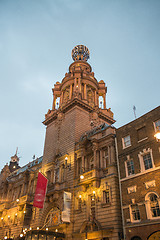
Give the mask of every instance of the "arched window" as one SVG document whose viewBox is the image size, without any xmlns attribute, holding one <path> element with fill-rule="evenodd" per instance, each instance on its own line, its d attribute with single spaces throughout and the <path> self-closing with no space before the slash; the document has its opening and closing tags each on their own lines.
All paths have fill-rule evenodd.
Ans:
<svg viewBox="0 0 160 240">
<path fill-rule="evenodd" d="M 153 194 L 152 194 L 148 197 L 150 197 L 150 205 L 151 209 L 152 217 L 156 217 L 160 216 L 160 211 L 158 199 L 157 195 Z"/>
<path fill-rule="evenodd" d="M 155 193 L 148 193 L 145 198 L 146 202 L 146 206 L 147 218 L 151 219 L 160 218 L 160 203 L 159 196 Z"/>
</svg>

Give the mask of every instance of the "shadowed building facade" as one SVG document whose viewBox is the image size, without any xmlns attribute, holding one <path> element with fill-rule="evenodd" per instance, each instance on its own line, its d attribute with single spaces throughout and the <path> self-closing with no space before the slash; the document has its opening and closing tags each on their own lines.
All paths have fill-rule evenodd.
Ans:
<svg viewBox="0 0 160 240">
<path fill-rule="evenodd" d="M 122 205 L 124 220 L 124 226 L 126 238 L 128 240 L 154 240 L 160 239 L 160 142 L 157 142 L 154 136 L 157 131 L 160 131 L 160 106 L 131 122 L 117 129 L 118 154 L 119 158 L 120 176 L 122 200 Z"/>
</svg>

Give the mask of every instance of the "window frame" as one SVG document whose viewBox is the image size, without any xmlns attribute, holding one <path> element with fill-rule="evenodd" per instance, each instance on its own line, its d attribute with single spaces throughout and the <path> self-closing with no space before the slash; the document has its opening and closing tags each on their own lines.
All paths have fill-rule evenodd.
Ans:
<svg viewBox="0 0 160 240">
<path fill-rule="evenodd" d="M 126 176 L 127 177 L 131 176 L 135 174 L 135 170 L 134 168 L 134 173 L 130 174 L 129 175 L 127 163 L 132 161 L 133 163 L 133 169 L 134 167 L 134 163 L 133 159 L 128 158 L 125 162 L 125 166 Z"/>
<path fill-rule="evenodd" d="M 129 134 L 125 136 L 122 138 L 122 143 L 123 149 L 125 149 L 131 146 L 131 138 Z M 125 137 L 126 138 L 129 137 L 129 146 L 128 144 L 127 147 L 125 143 L 128 142 L 128 141 L 125 141 Z"/>
<path fill-rule="evenodd" d="M 153 122 L 155 132 L 160 131 L 160 124 L 157 128 L 156 126 L 156 122 L 160 122 L 160 119 L 157 120 Z"/>
<path fill-rule="evenodd" d="M 141 221 L 140 210 L 139 209 L 139 205 L 136 203 L 129 205 L 130 218 L 131 222 L 135 222 L 133 223 L 140 222 Z M 136 221 L 133 217 L 133 206 L 136 206 L 137 208 L 136 215 L 137 213 L 138 212 L 139 212 L 139 215 L 140 219 L 136 219 Z"/>
<path fill-rule="evenodd" d="M 141 172 L 149 171 L 150 169 L 154 169 L 155 167 L 155 166 L 152 153 L 152 149 L 148 148 L 149 149 L 143 149 L 143 151 L 138 154 L 138 157 L 139 159 Z M 144 158 L 145 154 L 146 155 L 149 154 L 150 154 L 152 165 L 152 167 L 151 168 L 145 169 Z"/>
<path fill-rule="evenodd" d="M 151 219 L 152 220 L 156 219 L 160 219 L 160 216 L 153 217 L 151 207 L 150 201 L 151 203 L 150 199 L 150 195 L 154 194 L 155 195 L 156 195 L 158 202 L 159 208 L 160 210 L 160 200 L 159 195 L 155 192 L 148 192 L 145 197 L 145 203 L 146 211 L 147 219 Z"/>
</svg>

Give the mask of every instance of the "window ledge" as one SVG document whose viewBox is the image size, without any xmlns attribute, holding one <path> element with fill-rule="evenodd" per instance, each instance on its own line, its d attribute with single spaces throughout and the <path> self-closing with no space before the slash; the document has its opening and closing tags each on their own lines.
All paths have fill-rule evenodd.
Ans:
<svg viewBox="0 0 160 240">
<path fill-rule="evenodd" d="M 148 139 L 148 137 L 146 137 L 142 139 L 137 142 L 139 143 L 143 141 Z"/>
<path fill-rule="evenodd" d="M 110 207 L 111 205 L 111 203 L 101 203 L 101 207 L 105 208 L 106 207 Z"/>
<path fill-rule="evenodd" d="M 124 149 L 125 149 L 131 146 L 131 144 L 125 147 L 124 145 L 123 148 Z"/>
<path fill-rule="evenodd" d="M 140 176 L 149 172 L 155 171 L 160 169 L 160 166 L 156 167 L 154 167 L 150 169 L 144 171 L 133 175 L 131 175 L 127 177 L 120 179 L 121 182 L 134 178 Z"/>
<path fill-rule="evenodd" d="M 76 211 L 75 209 L 75 213 L 79 214 L 80 213 L 83 211 L 81 209 L 77 209 Z"/>
<path fill-rule="evenodd" d="M 135 223 L 140 223 L 142 221 L 140 220 L 135 220 L 130 222 L 134 224 L 134 223 L 137 224 Z"/>
</svg>

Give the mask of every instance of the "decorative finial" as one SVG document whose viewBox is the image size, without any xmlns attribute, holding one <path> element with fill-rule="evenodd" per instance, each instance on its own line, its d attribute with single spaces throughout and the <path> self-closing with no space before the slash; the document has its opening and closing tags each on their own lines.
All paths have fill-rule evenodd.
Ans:
<svg viewBox="0 0 160 240">
<path fill-rule="evenodd" d="M 89 50 L 86 46 L 82 45 L 77 45 L 72 51 L 72 57 L 74 61 L 81 60 L 87 61 L 89 58 L 89 54 L 90 56 Z"/>
</svg>

